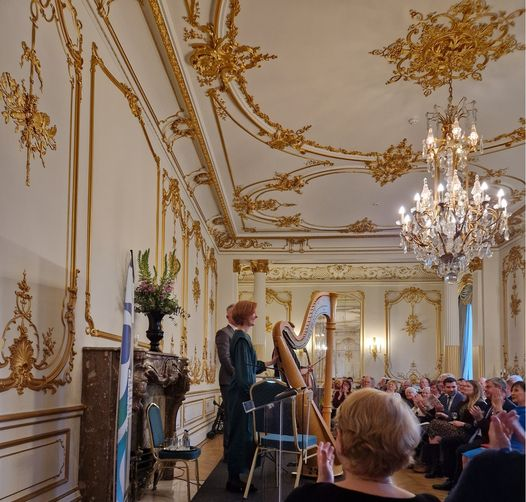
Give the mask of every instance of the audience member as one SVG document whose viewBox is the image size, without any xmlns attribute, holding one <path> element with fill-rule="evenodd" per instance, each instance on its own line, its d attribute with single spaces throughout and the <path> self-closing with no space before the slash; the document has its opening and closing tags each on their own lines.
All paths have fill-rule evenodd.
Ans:
<svg viewBox="0 0 526 502">
<path fill-rule="evenodd" d="M 332 399 L 332 411 L 331 416 L 334 417 L 338 408 L 343 402 L 347 396 L 351 394 L 351 383 L 346 379 L 342 380 L 340 388 L 334 391 Z"/>
<path fill-rule="evenodd" d="M 345 476 L 343 480 L 335 484 L 333 475 L 334 449 L 330 443 L 320 443 L 318 450 L 318 479 L 316 483 L 297 488 L 287 497 L 286 502 L 304 502 L 326 500 L 333 502 L 354 501 L 385 502 L 395 499 L 405 499 L 417 502 L 438 502 L 438 498 L 429 494 L 415 495 L 395 485 L 392 479 L 394 473 L 409 464 L 413 451 L 420 439 L 420 428 L 415 418 L 405 405 L 387 393 L 374 389 L 363 389 L 351 394 L 338 409 L 337 418 L 336 453 L 343 466 Z"/>
<path fill-rule="evenodd" d="M 510 502 L 525 502 L 525 459 L 524 454 L 511 450 L 510 433 L 521 434 L 524 442 L 524 430 L 518 422 L 516 412 L 512 411 L 507 414 L 503 412 L 497 415 L 492 416 L 489 431 L 489 449 L 471 460 L 462 474 L 456 486 L 448 496 L 445 502 L 493 502 L 497 501 Z"/>
<path fill-rule="evenodd" d="M 361 388 L 374 388 L 375 384 L 374 378 L 373 377 L 368 375 L 364 375 L 361 380 L 360 387 Z"/>
</svg>

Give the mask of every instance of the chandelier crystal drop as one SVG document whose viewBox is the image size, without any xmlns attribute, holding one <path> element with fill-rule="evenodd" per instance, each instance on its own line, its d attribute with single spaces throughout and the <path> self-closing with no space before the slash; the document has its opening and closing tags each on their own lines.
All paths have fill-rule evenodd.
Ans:
<svg viewBox="0 0 526 502">
<path fill-rule="evenodd" d="M 434 111 L 427 113 L 428 133 L 423 142 L 422 156 L 426 161 L 434 183 L 432 191 L 425 178 L 422 191 L 414 196 L 415 204 L 408 213 L 402 205 L 397 223 L 401 228 L 401 245 L 406 252 L 411 249 L 427 269 L 435 268 L 437 273 L 449 283 L 455 283 L 459 275 L 466 271 L 472 259 L 490 257 L 497 237 L 509 240 L 507 204 L 502 188 L 498 191 L 496 201 L 492 204 L 486 182 L 480 182 L 479 176 L 469 172 L 468 167 L 469 154 L 482 151 L 483 145 L 476 128 L 476 110 L 474 101 L 467 104 L 464 97 L 457 105 L 453 105 L 452 88 L 450 83 L 448 105 L 443 112 L 435 104 Z M 467 122 L 469 133 L 465 134 L 460 122 Z"/>
</svg>

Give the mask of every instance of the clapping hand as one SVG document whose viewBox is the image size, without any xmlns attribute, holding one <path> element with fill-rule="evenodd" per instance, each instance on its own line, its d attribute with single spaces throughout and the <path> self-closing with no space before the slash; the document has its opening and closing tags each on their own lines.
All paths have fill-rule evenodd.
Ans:
<svg viewBox="0 0 526 502">
<path fill-rule="evenodd" d="M 478 422 L 482 420 L 484 416 L 484 415 L 480 407 L 478 406 L 472 406 L 468 409 L 474 420 Z"/>
<path fill-rule="evenodd" d="M 317 459 L 317 463 L 318 473 L 317 482 L 333 483 L 334 481 L 333 467 L 335 455 L 333 445 L 329 442 L 321 442 L 318 444 Z"/>
<path fill-rule="evenodd" d="M 502 412 L 492 416 L 489 430 L 490 448 L 505 448 L 510 449 L 511 445 L 510 441 L 511 437 L 514 433 L 518 435 L 524 439 L 524 430 L 520 424 L 518 418 L 517 412 L 513 410 L 507 413 Z"/>
</svg>

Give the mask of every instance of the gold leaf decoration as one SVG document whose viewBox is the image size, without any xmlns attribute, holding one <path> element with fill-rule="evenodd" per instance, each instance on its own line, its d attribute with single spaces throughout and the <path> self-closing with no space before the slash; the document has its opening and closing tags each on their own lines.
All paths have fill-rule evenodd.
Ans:
<svg viewBox="0 0 526 502">
<path fill-rule="evenodd" d="M 409 26 L 405 39 L 401 38 L 380 50 L 373 50 L 370 54 L 382 56 L 390 63 L 397 66 L 387 84 L 401 80 L 412 81 L 421 86 L 426 96 L 439 87 L 448 84 L 453 80 L 482 79 L 481 73 L 490 61 L 495 61 L 512 52 L 525 49 L 524 44 L 519 43 L 513 35 L 509 34 L 509 29 L 514 26 L 516 18 L 522 15 L 526 9 L 519 9 L 509 14 L 503 11 L 491 12 L 485 0 L 463 0 L 449 8 L 446 12 L 439 13 L 433 12 L 425 16 L 419 12 L 411 10 L 410 15 L 416 22 Z"/>
<path fill-rule="evenodd" d="M 520 117 L 519 120 L 520 126 L 516 129 L 508 133 L 504 133 L 485 141 L 492 143 L 504 139 L 508 140 L 503 144 L 508 147 L 516 143 L 520 143 L 526 141 L 526 121 L 524 117 Z"/>
<path fill-rule="evenodd" d="M 162 134 L 162 138 L 169 152 L 172 152 L 173 145 L 177 139 L 185 137 L 193 137 L 195 134 L 195 128 L 192 119 L 186 116 L 182 110 L 176 113 L 159 122 Z"/>
<path fill-rule="evenodd" d="M 305 180 L 300 176 L 292 176 L 288 173 L 280 173 L 276 172 L 274 177 L 273 182 L 266 185 L 268 188 L 272 188 L 279 191 L 293 191 L 297 193 L 297 194 L 301 194 L 303 188 L 305 184 Z"/>
<path fill-rule="evenodd" d="M 233 249 L 237 248 L 244 249 L 248 249 L 252 248 L 257 249 L 266 249 L 271 247 L 271 243 L 267 241 L 260 242 L 259 240 L 250 238 L 239 238 L 231 237 L 228 233 L 221 231 L 214 227 L 210 226 L 209 227 L 210 232 L 217 246 L 221 249 Z"/>
<path fill-rule="evenodd" d="M 198 274 L 199 276 L 199 271 L 198 267 L 195 267 L 195 276 L 194 276 L 192 289 L 193 299 L 195 304 L 196 310 L 198 305 L 201 294 L 201 289 Z"/>
<path fill-rule="evenodd" d="M 377 225 L 368 218 L 364 216 L 364 218 L 355 222 L 339 232 L 346 233 L 371 233 L 377 231 Z"/>
<path fill-rule="evenodd" d="M 522 300 L 518 297 L 517 290 L 517 285 L 515 281 L 515 274 L 514 277 L 514 282 L 512 286 L 512 292 L 510 300 L 510 308 L 511 316 L 514 320 L 516 324 L 516 319 L 519 314 L 520 314 L 521 310 L 520 306 L 522 302 Z"/>
<path fill-rule="evenodd" d="M 245 217 L 253 212 L 265 210 L 275 211 L 281 207 L 288 207 L 293 206 L 296 204 L 288 203 L 281 203 L 274 199 L 252 199 L 250 195 L 241 195 L 242 187 L 235 187 L 234 193 L 233 204 L 234 209 L 236 210 L 241 217 Z"/>
<path fill-rule="evenodd" d="M 275 224 L 279 227 L 296 227 L 300 226 L 301 222 L 301 215 L 302 214 L 298 213 L 297 214 L 290 216 L 286 216 L 280 217 L 276 220 Z"/>
<path fill-rule="evenodd" d="M 212 291 L 210 292 L 209 307 L 210 313 L 213 314 L 215 309 L 215 304 L 213 296 L 213 292 Z"/>
<path fill-rule="evenodd" d="M 201 86 L 211 85 L 218 79 L 222 90 L 231 80 L 244 81 L 244 73 L 251 68 L 260 67 L 262 62 L 276 59 L 276 55 L 262 54 L 259 47 L 252 47 L 244 44 L 240 44 L 237 40 L 238 30 L 234 23 L 234 19 L 240 10 L 239 0 L 230 0 L 230 11 L 226 20 L 227 31 L 225 37 L 219 37 L 211 23 L 203 25 L 199 23 L 199 5 L 196 1 L 188 16 L 184 18 L 192 28 L 184 28 L 184 40 L 201 40 L 191 44 L 192 52 L 189 57 L 190 62 L 198 74 L 198 80 Z"/>
<path fill-rule="evenodd" d="M 269 136 L 267 143 L 271 148 L 279 150 L 284 150 L 287 148 L 293 148 L 302 154 L 306 153 L 303 147 L 305 143 L 304 133 L 310 129 L 312 125 L 307 125 L 295 131 L 291 129 L 287 129 L 278 124 L 274 131 L 270 133 L 261 129 L 259 132 L 259 136 Z"/>
<path fill-rule="evenodd" d="M 415 341 L 415 337 L 418 331 L 422 330 L 423 324 L 419 319 L 417 315 L 412 312 L 408 317 L 405 324 L 403 331 L 406 331 L 408 335 L 412 337 L 413 342 Z"/>
<path fill-rule="evenodd" d="M 377 182 L 382 186 L 392 182 L 411 170 L 412 163 L 416 161 L 418 157 L 417 153 L 413 152 L 412 145 L 407 145 L 407 141 L 405 137 L 398 145 L 390 145 L 385 152 L 376 156 L 376 161 L 365 161 L 366 168 Z"/>
<path fill-rule="evenodd" d="M 21 147 L 27 149 L 26 168 L 26 185 L 30 186 L 30 158 L 38 154 L 45 168 L 44 157 L 48 149 L 55 150 L 56 146 L 55 137 L 57 130 L 55 125 L 50 126 L 50 116 L 38 109 L 38 102 L 39 98 L 27 90 L 23 81 L 19 84 L 9 73 L 5 72 L 0 77 L 0 94 L 4 102 L 4 110 L 2 114 L 7 125 L 11 119 L 15 126 L 15 132 L 20 134 L 19 142 Z"/>
<path fill-rule="evenodd" d="M 10 374 L 7 378 L 0 378 L 0 390 L 4 391 L 14 387 L 18 394 L 23 394 L 26 387 L 32 390 L 50 390 L 53 394 L 59 385 L 65 384 L 68 380 L 54 380 L 45 376 L 37 377 L 33 374 L 33 370 L 43 370 L 49 367 L 49 360 L 54 353 L 55 342 L 53 338 L 53 328 L 49 328 L 46 332 L 40 334 L 32 320 L 32 313 L 30 287 L 26 280 L 26 272 L 23 272 L 23 278 L 18 284 L 18 289 L 15 293 L 16 299 L 16 304 L 13 317 L 7 322 L 0 339 L 0 369 L 9 366 Z M 8 347 L 9 356 L 3 351 L 7 344 L 11 328 L 16 328 L 18 334 Z"/>
</svg>

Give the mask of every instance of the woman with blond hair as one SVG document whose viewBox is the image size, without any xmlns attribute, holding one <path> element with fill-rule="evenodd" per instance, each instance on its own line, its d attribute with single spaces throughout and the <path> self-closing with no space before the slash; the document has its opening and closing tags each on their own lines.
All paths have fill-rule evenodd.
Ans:
<svg viewBox="0 0 526 502">
<path fill-rule="evenodd" d="M 228 473 L 227 490 L 236 493 L 243 493 L 245 485 L 238 477 L 249 469 L 254 451 L 254 443 L 251 416 L 245 413 L 242 403 L 250 400 L 249 390 L 256 380 L 256 375 L 274 364 L 275 359 L 268 362 L 258 361 L 248 331 L 255 323 L 257 316 L 256 311 L 257 303 L 249 301 L 240 301 L 233 306 L 231 317 L 238 328 L 234 333 L 230 343 L 230 354 L 231 362 L 234 368 L 234 375 L 228 390 L 229 415 L 230 419 L 229 438 Z M 251 487 L 251 491 L 255 491 L 255 487 Z"/>
<path fill-rule="evenodd" d="M 344 479 L 335 484 L 332 470 L 335 454 L 333 446 L 329 443 L 320 443 L 318 450 L 318 479 L 316 483 L 297 488 L 287 497 L 286 502 L 305 502 L 323 500 L 334 502 L 390 502 L 404 499 L 419 502 L 439 502 L 438 498 L 429 494 L 416 495 L 395 485 L 391 476 L 397 471 L 405 467 L 410 463 L 413 452 L 420 440 L 420 427 L 416 418 L 408 407 L 399 399 L 394 398 L 391 394 L 374 389 L 363 389 L 353 393 L 339 407 L 336 418 L 336 453 L 344 471 Z"/>
</svg>

